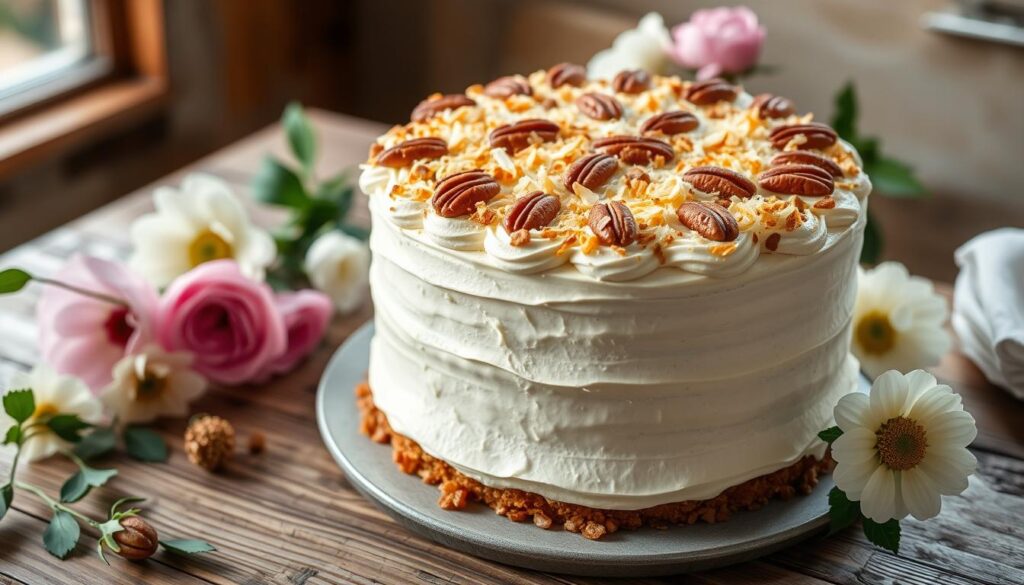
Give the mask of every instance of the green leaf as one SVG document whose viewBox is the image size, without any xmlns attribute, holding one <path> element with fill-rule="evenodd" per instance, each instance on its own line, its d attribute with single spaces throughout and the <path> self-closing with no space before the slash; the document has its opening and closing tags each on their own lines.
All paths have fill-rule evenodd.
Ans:
<svg viewBox="0 0 1024 585">
<path fill-rule="evenodd" d="M 312 169 L 316 154 L 316 141 L 312 127 L 300 104 L 292 101 L 286 108 L 282 118 L 282 122 L 291 148 L 296 157 L 302 164 L 307 173 Z"/>
<path fill-rule="evenodd" d="M 101 487 L 118 474 L 117 469 L 95 469 L 80 463 L 80 470 L 73 475 L 62 485 L 60 494 L 61 502 L 68 503 L 73 503 L 78 501 L 88 494 L 93 487 Z"/>
<path fill-rule="evenodd" d="M 851 142 L 857 138 L 857 129 L 858 107 L 855 87 L 852 81 L 848 81 L 836 96 L 835 101 L 835 111 L 831 121 L 831 125 L 836 132 L 844 139 Z"/>
<path fill-rule="evenodd" d="M 349 224 L 342 224 L 338 226 L 341 231 L 355 238 L 365 241 L 369 240 L 370 230 L 357 226 Z"/>
<path fill-rule="evenodd" d="M 22 435 L 22 430 L 20 425 L 12 425 L 7 431 L 3 443 L 4 445 L 11 444 L 17 444 L 20 442 Z"/>
<path fill-rule="evenodd" d="M 321 183 L 316 190 L 316 197 L 334 202 L 338 202 L 344 197 L 351 198 L 351 194 L 354 190 L 349 181 L 347 173 L 344 172 L 336 176 Z"/>
<path fill-rule="evenodd" d="M 884 240 L 876 219 L 869 210 L 867 214 L 863 245 L 860 262 L 864 264 L 873 265 L 877 264 L 881 258 L 882 251 L 884 244 Z"/>
<path fill-rule="evenodd" d="M 264 159 L 262 167 L 253 180 L 252 186 L 254 197 L 259 201 L 270 204 L 300 209 L 308 207 L 310 199 L 306 192 L 301 180 L 296 173 L 273 158 L 268 156 Z"/>
<path fill-rule="evenodd" d="M 61 510 L 57 510 L 43 535 L 43 540 L 46 550 L 59 559 L 65 559 L 77 544 L 80 536 L 80 528 L 74 517 L 70 514 Z"/>
<path fill-rule="evenodd" d="M 209 552 L 215 552 L 217 549 L 212 545 L 204 541 L 195 539 L 174 539 L 172 540 L 160 541 L 160 545 L 170 552 L 178 554 L 193 554 Z"/>
<path fill-rule="evenodd" d="M 91 460 L 106 454 L 114 450 L 116 446 L 116 436 L 112 427 L 99 427 L 89 434 L 83 437 L 81 441 L 75 446 L 74 453 L 83 460 Z"/>
<path fill-rule="evenodd" d="M 916 177 L 913 171 L 906 163 L 893 159 L 879 156 L 877 160 L 871 164 L 866 166 L 865 170 L 879 193 L 894 197 L 919 197 L 925 195 L 925 190 Z"/>
<path fill-rule="evenodd" d="M 165 462 L 169 455 L 168 448 L 163 438 L 151 429 L 135 426 L 129 426 L 124 429 L 123 437 L 127 453 L 136 459 L 146 462 Z"/>
<path fill-rule="evenodd" d="M 833 487 L 828 496 L 830 508 L 829 514 L 830 518 L 830 534 L 835 533 L 844 529 L 861 517 L 861 514 L 859 502 L 854 502 L 849 500 L 844 492 L 839 487 Z"/>
<path fill-rule="evenodd" d="M 34 392 L 30 389 L 8 391 L 3 397 L 3 405 L 6 413 L 19 424 L 24 422 L 30 418 L 35 411 Z"/>
<path fill-rule="evenodd" d="M 874 138 L 859 138 L 849 142 L 854 146 L 861 158 L 865 169 L 867 169 L 877 161 L 880 156 L 880 143 L 878 139 Z"/>
<path fill-rule="evenodd" d="M 12 485 L 8 484 L 0 487 L 0 519 L 2 519 L 10 508 L 14 494 Z"/>
<path fill-rule="evenodd" d="M 20 291 L 33 277 L 28 273 L 23 270 L 15 268 L 11 268 L 0 271 L 0 294 L 5 294 Z"/>
<path fill-rule="evenodd" d="M 844 433 L 838 426 L 834 426 L 830 428 L 822 431 L 818 433 L 818 437 L 830 445 L 838 438 Z"/>
<path fill-rule="evenodd" d="M 863 527 L 864 533 L 868 540 L 877 546 L 897 554 L 899 549 L 901 531 L 900 530 L 899 521 L 895 519 L 891 519 L 884 523 L 878 523 L 868 518 L 864 518 L 863 523 Z"/>
<path fill-rule="evenodd" d="M 47 427 L 60 437 L 66 441 L 76 443 L 81 440 L 81 431 L 92 427 L 92 425 L 81 420 L 77 414 L 57 414 L 50 418 L 46 423 Z"/>
</svg>

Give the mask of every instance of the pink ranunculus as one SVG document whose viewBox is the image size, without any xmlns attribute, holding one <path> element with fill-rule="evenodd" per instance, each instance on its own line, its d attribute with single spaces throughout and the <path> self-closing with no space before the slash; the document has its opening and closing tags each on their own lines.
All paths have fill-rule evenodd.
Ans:
<svg viewBox="0 0 1024 585">
<path fill-rule="evenodd" d="M 123 301 L 124 306 L 54 286 L 46 286 L 37 305 L 40 350 L 43 360 L 59 373 L 80 377 L 95 394 L 110 382 L 114 365 L 127 354 L 135 351 L 154 338 L 159 298 L 154 288 L 123 264 L 76 253 L 52 278 L 68 285 Z"/>
<path fill-rule="evenodd" d="M 188 351 L 194 354 L 193 368 L 212 381 L 231 385 L 254 381 L 274 361 L 283 356 L 287 348 L 287 334 L 284 321 L 274 302 L 274 297 L 270 287 L 245 277 L 234 260 L 227 259 L 203 263 L 173 281 L 161 300 L 159 318 L 159 339 L 166 349 L 173 351 Z"/>
<path fill-rule="evenodd" d="M 697 75 L 698 80 L 708 79 L 724 74 L 735 74 L 743 72 L 756 64 L 765 38 L 765 30 L 759 23 L 756 14 L 747 7 L 741 6 L 734 8 L 723 7 L 695 11 L 690 20 L 675 27 L 672 32 L 674 43 L 670 50 L 671 57 L 681 66 L 698 70 Z"/>
<path fill-rule="evenodd" d="M 287 348 L 284 354 L 269 363 L 262 375 L 256 378 L 261 381 L 273 375 L 287 373 L 312 352 L 323 338 L 333 312 L 333 306 L 330 298 L 321 292 L 309 289 L 293 292 L 279 293 L 274 300 L 284 321 L 287 334 Z"/>
</svg>

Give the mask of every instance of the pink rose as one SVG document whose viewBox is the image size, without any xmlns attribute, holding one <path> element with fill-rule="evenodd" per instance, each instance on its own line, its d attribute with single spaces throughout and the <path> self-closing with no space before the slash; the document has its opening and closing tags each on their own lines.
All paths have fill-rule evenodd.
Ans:
<svg viewBox="0 0 1024 585">
<path fill-rule="evenodd" d="M 735 8 L 715 8 L 695 11 L 688 22 L 676 26 L 672 31 L 674 44 L 670 49 L 670 55 L 681 66 L 697 70 L 697 80 L 709 79 L 724 74 L 734 74 L 743 72 L 756 64 L 765 38 L 765 30 L 759 23 L 756 14 L 747 7 L 740 6 Z"/>
<path fill-rule="evenodd" d="M 291 370 L 314 350 L 322 339 L 332 316 L 333 308 L 330 298 L 320 292 L 308 289 L 295 292 L 281 293 L 276 296 L 275 302 L 285 324 L 287 339 L 287 348 L 284 354 L 269 363 L 262 375 L 257 378 L 264 380 L 275 374 L 282 374 Z"/>
<path fill-rule="evenodd" d="M 287 334 L 284 321 L 275 305 L 272 291 L 267 285 L 250 280 L 242 274 L 234 260 L 217 260 L 201 264 L 172 282 L 160 303 L 160 342 L 170 351 L 188 351 L 194 354 L 193 368 L 213 381 L 225 384 L 239 384 L 255 380 L 274 360 L 281 357 L 287 349 Z"/>
<path fill-rule="evenodd" d="M 52 278 L 66 284 L 123 301 L 124 306 L 54 286 L 46 286 L 37 305 L 40 351 L 44 361 L 59 373 L 80 377 L 96 393 L 111 382 L 113 366 L 128 353 L 132 353 L 153 339 L 159 298 L 155 290 L 144 280 L 122 264 L 97 258 L 76 254 Z"/>
</svg>

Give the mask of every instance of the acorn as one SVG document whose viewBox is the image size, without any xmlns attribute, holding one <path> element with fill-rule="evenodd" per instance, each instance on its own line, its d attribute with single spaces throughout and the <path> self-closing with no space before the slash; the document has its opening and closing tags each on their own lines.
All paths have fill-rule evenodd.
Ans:
<svg viewBox="0 0 1024 585">
<path fill-rule="evenodd" d="M 217 416 L 206 415 L 201 417 L 194 418 L 186 430 L 184 446 L 189 459 L 192 463 L 210 471 L 214 471 L 222 467 L 233 455 L 235 448 L 235 430 L 227 420 Z"/>
<path fill-rule="evenodd" d="M 119 547 L 117 554 L 126 559 L 134 561 L 143 560 L 153 555 L 158 550 L 159 540 L 156 530 L 143 519 L 136 516 L 123 517 L 119 522 L 123 529 L 113 534 L 113 539 Z"/>
</svg>

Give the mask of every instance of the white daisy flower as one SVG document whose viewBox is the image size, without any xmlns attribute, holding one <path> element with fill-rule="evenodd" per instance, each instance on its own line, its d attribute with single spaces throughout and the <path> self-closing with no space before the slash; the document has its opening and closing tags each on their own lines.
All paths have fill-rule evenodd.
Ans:
<svg viewBox="0 0 1024 585">
<path fill-rule="evenodd" d="M 265 268 L 274 260 L 276 252 L 274 242 L 268 233 L 252 224 L 243 206 L 233 193 L 231 187 L 219 178 L 202 174 L 191 174 L 184 179 L 180 188 L 162 187 L 153 192 L 156 212 L 139 217 L 131 226 L 131 235 L 134 251 L 130 265 L 157 287 L 167 286 L 173 279 L 204 262 L 227 258 L 236 260 L 244 274 L 257 280 L 262 280 Z"/>
<path fill-rule="evenodd" d="M 910 276 L 905 266 L 895 262 L 886 262 L 869 271 L 859 270 L 859 283 L 853 318 L 851 351 L 859 358 L 863 370 L 873 379 L 889 369 L 905 371 L 936 365 L 952 345 L 951 336 L 944 327 L 949 311 L 945 299 L 936 293 L 931 282 L 921 277 Z"/>
<path fill-rule="evenodd" d="M 206 380 L 191 369 L 192 355 L 186 352 L 167 352 L 157 345 L 151 344 L 138 354 L 126 356 L 116 364 L 113 370 L 114 380 L 100 393 L 100 398 L 114 417 L 120 422 L 129 424 L 150 422 L 161 416 L 182 417 L 189 413 L 189 404 L 203 394 L 207 386 Z"/>
<path fill-rule="evenodd" d="M 872 386 L 870 396 L 856 392 L 842 397 L 833 411 L 836 421 L 843 433 L 832 445 L 832 456 L 838 464 L 833 475 L 836 484 L 851 501 L 859 501 L 863 515 L 881 524 L 893 518 L 902 519 L 909 513 L 920 521 L 936 516 L 941 508 L 940 495 L 956 495 L 967 489 L 969 476 L 976 468 L 976 459 L 966 448 L 977 435 L 974 418 L 963 410 L 961 398 L 945 385 L 937 385 L 935 377 L 920 369 L 905 375 L 893 370 L 880 375 Z"/>
<path fill-rule="evenodd" d="M 311 245 L 305 257 L 304 268 L 314 288 L 323 292 L 329 296 L 339 312 L 343 314 L 351 312 L 361 305 L 368 281 L 368 272 L 370 260 L 370 252 L 364 242 L 339 231 L 330 231 L 321 236 Z"/>
<path fill-rule="evenodd" d="M 589 78 L 612 78 L 621 71 L 629 69 L 642 69 L 652 74 L 664 73 L 669 60 L 668 51 L 672 43 L 671 36 L 660 14 L 651 12 L 644 16 L 639 22 L 637 28 L 628 30 L 620 34 L 614 41 L 612 47 L 599 52 L 593 56 L 587 65 Z"/>
<path fill-rule="evenodd" d="M 50 417 L 56 414 L 77 414 L 82 421 L 93 424 L 99 424 L 103 418 L 103 410 L 100 401 L 94 397 L 88 386 L 81 380 L 72 376 L 58 374 L 47 366 L 41 365 L 29 372 L 18 372 L 12 375 L 8 384 L 9 389 L 32 389 L 35 403 L 35 411 L 23 426 L 29 439 L 25 441 L 21 449 L 21 458 L 26 461 L 35 461 L 47 458 L 59 451 L 72 448 L 72 444 L 62 439 L 42 424 Z M 0 409 L 0 427 L 5 430 L 14 424 L 14 420 Z"/>
</svg>

